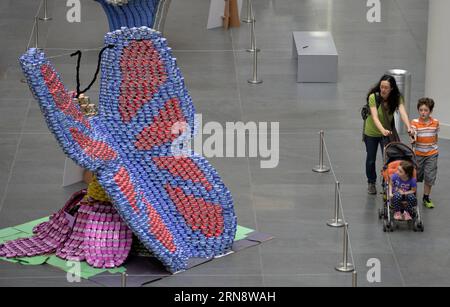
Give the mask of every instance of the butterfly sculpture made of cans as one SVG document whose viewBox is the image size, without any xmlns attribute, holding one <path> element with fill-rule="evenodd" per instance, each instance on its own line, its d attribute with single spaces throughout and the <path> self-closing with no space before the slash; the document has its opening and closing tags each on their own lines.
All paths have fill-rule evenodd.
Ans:
<svg viewBox="0 0 450 307">
<path fill-rule="evenodd" d="M 122 28 L 105 35 L 105 45 L 110 47 L 103 52 L 101 59 L 101 78 L 98 116 L 85 117 L 71 94 L 64 86 L 57 72 L 41 50 L 31 48 L 20 59 L 21 66 L 31 89 L 42 110 L 48 126 L 67 156 L 83 167 L 94 172 L 122 218 L 143 244 L 172 272 L 185 270 L 191 257 L 212 257 L 224 254 L 230 250 L 234 239 L 237 223 L 231 194 L 213 167 L 201 156 L 193 152 L 186 156 L 175 156 L 172 152 L 172 145 L 179 135 L 172 130 L 177 123 L 182 123 L 194 130 L 194 107 L 183 78 L 165 38 L 158 32 L 146 27 L 136 28 Z"/>
</svg>

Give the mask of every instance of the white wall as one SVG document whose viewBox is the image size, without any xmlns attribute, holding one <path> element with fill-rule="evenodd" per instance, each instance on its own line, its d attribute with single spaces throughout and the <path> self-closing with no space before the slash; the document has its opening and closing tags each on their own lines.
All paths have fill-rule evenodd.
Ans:
<svg viewBox="0 0 450 307">
<path fill-rule="evenodd" d="M 441 130 L 440 137 L 450 139 L 450 17 L 450 0 L 429 0 L 429 7 L 428 33 L 427 54 L 427 65 L 426 74 L 425 95 L 434 99 L 436 104 L 434 116 L 441 121 Z"/>
</svg>

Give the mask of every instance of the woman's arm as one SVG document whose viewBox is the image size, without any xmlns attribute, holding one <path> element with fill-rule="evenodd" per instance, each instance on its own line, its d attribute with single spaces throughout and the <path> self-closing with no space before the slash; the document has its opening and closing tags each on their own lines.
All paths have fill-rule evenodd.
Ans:
<svg viewBox="0 0 450 307">
<path fill-rule="evenodd" d="M 411 135 L 412 131 L 409 118 L 404 105 L 402 102 L 399 106 L 399 110 L 401 118 L 403 122 L 407 128 L 408 133 Z"/>
<path fill-rule="evenodd" d="M 381 123 L 378 116 L 378 112 L 376 107 L 375 106 L 371 106 L 370 109 L 373 120 L 377 128 L 384 136 L 388 136 L 391 132 L 391 131 L 385 129 Z"/>
</svg>

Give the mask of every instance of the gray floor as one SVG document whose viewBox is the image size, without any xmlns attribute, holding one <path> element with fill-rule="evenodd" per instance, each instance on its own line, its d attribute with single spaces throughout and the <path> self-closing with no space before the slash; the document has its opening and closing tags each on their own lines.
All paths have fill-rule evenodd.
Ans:
<svg viewBox="0 0 450 307">
<path fill-rule="evenodd" d="M 276 121 L 280 123 L 280 163 L 276 169 L 260 169 L 258 159 L 236 158 L 211 158 L 234 195 L 240 224 L 275 235 L 276 239 L 257 247 L 223 258 L 153 284 L 153 286 L 351 286 L 351 275 L 335 272 L 334 267 L 340 259 L 342 232 L 326 227 L 324 222 L 331 217 L 334 194 L 332 174 L 319 175 L 310 171 L 317 162 L 318 130 L 324 129 L 334 169 L 342 186 L 344 214 L 350 225 L 350 239 L 361 286 L 450 286 L 449 208 L 445 204 L 449 199 L 445 184 L 450 178 L 449 141 L 441 140 L 440 181 L 433 194 L 438 208 L 424 212 L 426 232 L 401 231 L 388 234 L 382 232 L 375 209 L 381 205 L 380 197 L 367 196 L 364 171 L 365 150 L 360 140 L 361 121 L 358 113 L 367 90 L 388 68 L 406 68 L 413 74 L 412 101 L 423 95 L 424 87 L 427 22 L 427 0 L 382 0 L 382 23 L 370 24 L 366 21 L 367 4 L 360 0 L 255 0 L 258 45 L 261 49 L 260 69 L 264 84 L 250 87 L 246 81 L 251 75 L 251 57 L 244 51 L 250 41 L 247 24 L 228 32 L 218 29 L 209 31 L 205 29 L 208 10 L 208 0 L 173 0 L 166 26 L 166 34 L 184 74 L 198 113 L 203 113 L 203 121 Z M 22 76 L 16 59 L 27 46 L 34 17 L 40 0 L 1 0 L 0 5 L 0 149 L 0 227 L 11 226 L 47 215 L 60 208 L 71 193 L 81 185 L 61 189 L 64 156 L 46 127 L 41 114 L 26 85 L 19 82 Z M 90 0 L 82 0 L 82 24 L 70 24 L 65 19 L 66 12 L 65 1 L 52 0 L 49 6 L 53 21 L 41 27 L 41 45 L 53 56 L 70 53 L 73 48 L 96 48 L 102 45 L 102 38 L 107 29 L 106 18 L 98 5 Z M 339 53 L 339 80 L 337 84 L 296 84 L 296 65 L 291 56 L 291 32 L 297 30 L 332 30 Z M 0 262 L 0 286 L 75 286 L 67 283 L 63 272 L 49 267 L 26 267 Z M 66 55 L 52 59 L 67 86 L 75 87 L 75 61 Z M 369 284 L 366 280 L 366 261 L 377 257 L 381 262 L 381 283 Z M 89 81 L 96 65 L 96 52 L 92 52 L 82 62 L 82 80 Z M 91 97 L 98 96 L 98 88 L 93 88 Z M 85 280 L 81 285 L 96 286 Z"/>
</svg>

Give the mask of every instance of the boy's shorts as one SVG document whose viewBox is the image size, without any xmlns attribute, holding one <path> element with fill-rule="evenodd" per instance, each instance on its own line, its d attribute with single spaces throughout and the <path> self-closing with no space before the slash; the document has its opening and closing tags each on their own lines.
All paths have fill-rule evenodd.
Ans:
<svg viewBox="0 0 450 307">
<path fill-rule="evenodd" d="M 417 176 L 417 181 L 422 183 L 425 179 L 425 183 L 431 185 L 432 187 L 435 183 L 437 175 L 437 166 L 438 154 L 434 154 L 436 155 L 428 156 L 418 156 L 416 157 L 418 165 Z"/>
</svg>

